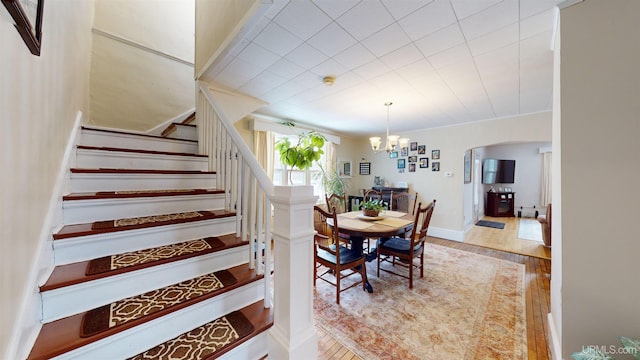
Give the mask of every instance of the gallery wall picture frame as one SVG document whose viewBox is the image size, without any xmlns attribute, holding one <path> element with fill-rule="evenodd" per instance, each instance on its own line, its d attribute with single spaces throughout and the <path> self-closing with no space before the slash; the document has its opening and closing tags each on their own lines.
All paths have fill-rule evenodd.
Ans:
<svg viewBox="0 0 640 360">
<path fill-rule="evenodd" d="M 424 145 L 418 145 L 418 153 L 419 155 L 426 154 L 426 146 Z"/>
<path fill-rule="evenodd" d="M 403 158 L 397 160 L 397 168 L 400 169 L 404 169 L 406 165 L 406 160 Z"/>
<path fill-rule="evenodd" d="M 413 155 L 414 156 L 409 156 L 408 158 L 408 162 L 410 163 L 414 163 L 417 162 L 417 156 Z"/>
<path fill-rule="evenodd" d="M 440 171 L 440 162 L 432 162 L 432 171 Z"/>
<path fill-rule="evenodd" d="M 422 168 L 428 168 L 429 166 L 429 159 L 427 157 L 423 157 L 419 159 L 419 167 Z"/>
<path fill-rule="evenodd" d="M 472 171 L 471 162 L 472 154 L 472 150 L 470 149 L 466 151 L 465 150 L 464 159 L 464 183 L 466 184 L 471 183 Z"/>
<path fill-rule="evenodd" d="M 359 175 L 370 175 L 371 165 L 371 163 L 369 162 L 361 162 L 359 165 Z"/>
<path fill-rule="evenodd" d="M 432 150 L 432 157 L 431 155 L 432 160 L 435 160 L 440 159 L 440 150 Z"/>
<path fill-rule="evenodd" d="M 403 156 L 408 156 L 408 151 L 409 151 L 408 147 L 403 147 L 402 146 L 400 155 Z"/>
<path fill-rule="evenodd" d="M 44 0 L 0 0 L 8 11 L 15 23 L 15 27 L 25 43 L 27 47 L 33 55 L 40 56 L 42 35 L 42 21 L 44 4 Z"/>
<path fill-rule="evenodd" d="M 416 142 L 411 142 L 410 145 L 410 150 L 413 151 L 417 151 L 418 149 L 418 143 Z"/>
<path fill-rule="evenodd" d="M 411 172 L 415 172 L 416 170 L 416 163 L 411 163 L 410 162 L 408 171 Z"/>
<path fill-rule="evenodd" d="M 397 158 L 398 156 L 398 152 L 396 151 L 391 151 L 389 154 L 389 158 Z"/>
</svg>

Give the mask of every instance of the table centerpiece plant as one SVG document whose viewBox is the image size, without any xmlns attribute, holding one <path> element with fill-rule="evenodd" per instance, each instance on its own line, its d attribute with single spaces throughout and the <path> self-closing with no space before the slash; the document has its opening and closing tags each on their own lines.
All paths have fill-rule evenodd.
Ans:
<svg viewBox="0 0 640 360">
<path fill-rule="evenodd" d="M 363 211 L 364 216 L 373 217 L 377 217 L 381 211 L 387 209 L 387 204 L 381 199 L 368 199 L 370 200 L 363 201 L 360 206 Z"/>
</svg>

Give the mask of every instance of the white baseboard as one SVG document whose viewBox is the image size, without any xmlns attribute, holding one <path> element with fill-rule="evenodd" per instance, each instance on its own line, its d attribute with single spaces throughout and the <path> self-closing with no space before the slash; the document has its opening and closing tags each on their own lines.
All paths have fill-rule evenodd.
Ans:
<svg viewBox="0 0 640 360">
<path fill-rule="evenodd" d="M 436 237 L 454 241 L 463 242 L 464 240 L 464 231 L 446 229 L 444 228 L 439 228 L 430 226 L 428 230 L 428 236 Z"/>
<path fill-rule="evenodd" d="M 167 120 L 156 126 L 146 131 L 145 133 L 151 135 L 161 135 L 164 130 L 170 125 L 175 122 L 181 122 L 187 118 L 190 115 L 195 112 L 195 108 L 193 108 L 184 113 L 181 114 L 171 119 Z"/>
<path fill-rule="evenodd" d="M 4 358 L 11 359 L 26 359 L 41 329 L 42 306 L 39 288 L 49 277 L 54 267 L 54 260 L 52 238 L 53 229 L 59 227 L 62 222 L 62 196 L 67 189 L 70 177 L 70 168 L 75 160 L 76 143 L 83 118 L 83 113 L 78 110 L 73 127 L 68 140 L 53 190 L 50 197 L 48 210 L 42 225 L 38 241 L 39 251 L 34 259 L 28 279 L 28 284 L 22 297 L 21 306 L 18 310 L 18 314 L 9 345 L 5 352 Z"/>
<path fill-rule="evenodd" d="M 547 313 L 548 325 L 548 329 L 547 338 L 548 346 L 550 350 L 552 360 L 562 360 L 562 355 L 560 341 L 552 313 Z"/>
</svg>

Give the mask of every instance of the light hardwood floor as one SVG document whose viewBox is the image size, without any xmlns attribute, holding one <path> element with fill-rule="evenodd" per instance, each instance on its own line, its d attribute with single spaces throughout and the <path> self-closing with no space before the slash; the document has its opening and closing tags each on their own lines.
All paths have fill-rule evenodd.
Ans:
<svg viewBox="0 0 640 360">
<path fill-rule="evenodd" d="M 499 230 L 476 226 L 469 231 L 478 245 L 472 244 L 465 241 L 464 243 L 429 237 L 428 241 L 432 243 L 523 264 L 525 264 L 528 359 L 550 360 L 547 344 L 546 337 L 548 328 L 547 315 L 550 310 L 550 287 L 551 263 L 549 259 L 544 257 L 550 257 L 550 250 L 541 250 L 541 254 L 548 256 L 537 256 L 522 255 L 523 246 L 515 240 L 526 241 L 517 239 L 517 218 L 494 218 L 486 217 L 485 220 L 500 221 L 506 224 L 504 230 Z M 318 328 L 318 342 L 319 354 L 318 359 L 325 360 L 352 360 L 360 358 L 343 345 L 330 334 Z M 504 240 L 499 244 L 504 251 L 493 248 L 501 240 L 495 240 L 496 236 Z M 501 243 L 515 244 L 511 249 Z"/>
<path fill-rule="evenodd" d="M 477 226 L 474 225 L 465 235 L 464 243 L 471 244 L 514 253 L 548 259 L 551 259 L 551 249 L 544 246 L 542 242 L 519 239 L 518 234 L 519 218 L 515 217 L 492 217 L 486 216 L 481 219 L 491 221 L 506 223 L 504 229 L 499 229 Z"/>
</svg>

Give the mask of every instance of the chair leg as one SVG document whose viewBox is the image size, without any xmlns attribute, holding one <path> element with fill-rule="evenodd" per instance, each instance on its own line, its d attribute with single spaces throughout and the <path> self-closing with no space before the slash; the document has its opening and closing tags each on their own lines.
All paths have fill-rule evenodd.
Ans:
<svg viewBox="0 0 640 360">
<path fill-rule="evenodd" d="M 413 264 L 413 260 L 412 258 L 409 262 L 409 288 L 412 289 L 413 287 L 413 270 L 414 266 Z"/>
<path fill-rule="evenodd" d="M 367 276 L 366 269 L 366 262 L 363 262 L 361 266 L 361 273 L 362 279 L 363 291 L 366 291 Z"/>
<path fill-rule="evenodd" d="M 424 253 L 422 253 L 420 257 L 420 278 L 423 278 L 424 262 Z"/>
<path fill-rule="evenodd" d="M 341 273 L 338 268 L 335 268 L 336 286 L 337 291 L 336 298 L 336 303 L 339 304 L 340 304 L 340 295 L 341 289 L 340 291 L 341 277 Z"/>
<path fill-rule="evenodd" d="M 378 247 L 377 252 L 377 276 L 379 279 L 380 275 L 380 265 L 381 255 Z"/>
</svg>

